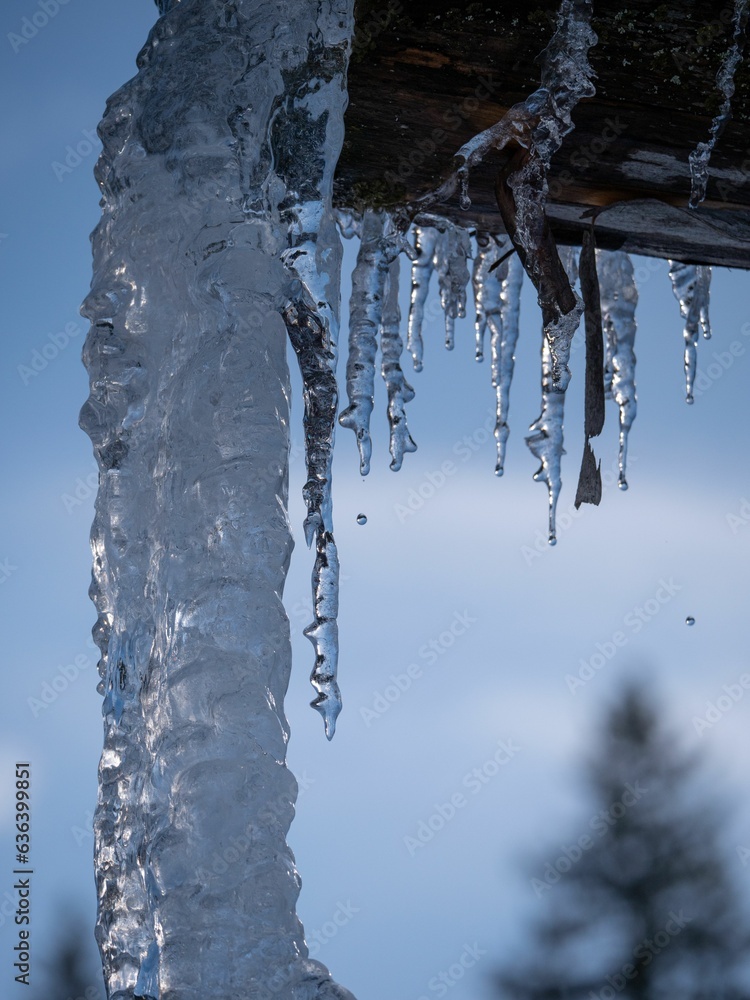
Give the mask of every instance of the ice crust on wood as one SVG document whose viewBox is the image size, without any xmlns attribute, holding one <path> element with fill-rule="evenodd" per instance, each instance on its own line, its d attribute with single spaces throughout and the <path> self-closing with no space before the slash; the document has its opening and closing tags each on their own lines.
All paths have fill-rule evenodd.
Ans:
<svg viewBox="0 0 750 1000">
<path fill-rule="evenodd" d="M 709 167 L 711 155 L 720 137 L 731 118 L 731 107 L 735 89 L 734 80 L 737 68 L 743 57 L 743 50 L 745 45 L 748 14 L 748 0 L 735 0 L 732 21 L 733 38 L 732 43 L 725 54 L 716 77 L 716 86 L 722 98 L 719 112 L 712 121 L 708 141 L 701 141 L 691 153 L 689 159 L 691 178 L 691 190 L 689 206 L 695 210 L 705 198 L 709 176 Z"/>
</svg>

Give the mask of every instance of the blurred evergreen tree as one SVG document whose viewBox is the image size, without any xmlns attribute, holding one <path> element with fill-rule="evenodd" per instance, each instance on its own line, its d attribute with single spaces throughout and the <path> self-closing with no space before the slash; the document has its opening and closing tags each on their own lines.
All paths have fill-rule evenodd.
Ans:
<svg viewBox="0 0 750 1000">
<path fill-rule="evenodd" d="M 93 920 L 90 927 L 77 917 L 71 918 L 68 912 L 64 912 L 60 921 L 63 932 L 54 951 L 41 962 L 44 971 L 43 982 L 37 985 L 32 978 L 33 1000 L 105 1000 L 103 978 L 93 934 Z"/>
<path fill-rule="evenodd" d="M 747 946 L 750 942 L 747 916 L 727 865 L 722 844 L 723 812 L 704 788 L 699 755 L 682 750 L 660 720 L 653 698 L 629 686 L 607 715 L 595 753 L 587 763 L 587 778 L 600 809 L 583 827 L 577 840 L 564 844 L 560 856 L 547 861 L 532 885 L 547 911 L 534 928 L 529 951 L 495 975 L 495 993 L 503 1000 L 744 1000 L 750 996 Z"/>
</svg>

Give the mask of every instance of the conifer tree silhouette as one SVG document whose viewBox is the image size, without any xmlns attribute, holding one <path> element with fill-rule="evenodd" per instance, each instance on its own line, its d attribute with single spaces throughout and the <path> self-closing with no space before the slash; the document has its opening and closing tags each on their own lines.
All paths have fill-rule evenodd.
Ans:
<svg viewBox="0 0 750 1000">
<path fill-rule="evenodd" d="M 583 823 L 579 839 L 568 842 L 555 863 L 547 862 L 540 877 L 531 881 L 547 912 L 533 929 L 528 953 L 495 975 L 496 996 L 504 1000 L 744 1000 L 750 996 L 747 948 L 750 938 L 747 919 L 720 843 L 725 814 L 701 786 L 701 758 L 680 748 L 661 720 L 652 695 L 630 685 L 608 713 L 595 752 L 587 763 L 587 777 L 601 811 Z"/>
</svg>

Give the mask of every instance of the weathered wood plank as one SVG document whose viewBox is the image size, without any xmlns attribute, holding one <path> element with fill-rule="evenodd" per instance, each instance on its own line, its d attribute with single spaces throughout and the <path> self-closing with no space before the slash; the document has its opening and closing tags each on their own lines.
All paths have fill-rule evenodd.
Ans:
<svg viewBox="0 0 750 1000">
<path fill-rule="evenodd" d="M 658 5 L 642 0 L 623 4 L 607 0 L 595 0 L 593 25 L 601 40 L 589 55 L 597 76 L 597 96 L 580 103 L 574 112 L 575 128 L 556 157 L 550 179 L 552 229 L 560 242 L 579 243 L 591 209 L 597 210 L 597 245 L 689 261 L 750 267 L 750 58 L 743 61 L 737 74 L 732 118 L 713 153 L 707 201 L 695 212 L 686 208 L 690 187 L 688 155 L 698 141 L 706 139 L 720 100 L 715 84 L 716 71 L 731 40 L 732 0 L 721 3 L 684 0 Z M 539 68 L 535 59 L 552 34 L 558 0 L 456 5 L 440 0 L 408 3 L 404 0 L 357 0 L 358 27 L 350 73 L 345 145 L 337 176 L 337 202 L 349 205 L 400 205 L 436 187 L 460 145 L 495 121 L 538 86 Z M 496 164 L 486 162 L 471 175 L 472 208 L 464 213 L 453 200 L 444 213 L 467 225 L 503 231 L 494 193 Z"/>
</svg>

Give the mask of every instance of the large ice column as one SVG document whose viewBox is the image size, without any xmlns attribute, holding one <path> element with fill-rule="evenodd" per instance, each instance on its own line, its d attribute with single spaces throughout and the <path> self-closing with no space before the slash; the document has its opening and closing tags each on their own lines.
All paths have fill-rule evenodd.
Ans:
<svg viewBox="0 0 750 1000">
<path fill-rule="evenodd" d="M 139 74 L 110 99 L 100 130 L 104 150 L 96 171 L 103 194 L 103 217 L 93 237 L 94 280 L 83 310 L 92 323 L 84 353 L 92 388 L 80 420 L 93 442 L 101 477 L 92 537 L 94 560 L 92 595 L 100 615 L 94 633 L 100 648 L 105 736 L 95 828 L 99 940 L 109 997 L 169 1000 L 300 1000 L 348 996 L 308 954 L 295 908 L 300 883 L 286 839 L 297 786 L 285 763 L 288 729 L 282 706 L 290 669 L 289 633 L 281 596 L 292 545 L 287 515 L 288 386 L 284 323 L 318 329 L 327 364 L 335 338 L 339 246 L 330 211 L 330 182 L 341 139 L 351 8 L 338 0 L 172 0 L 139 57 Z"/>
</svg>

